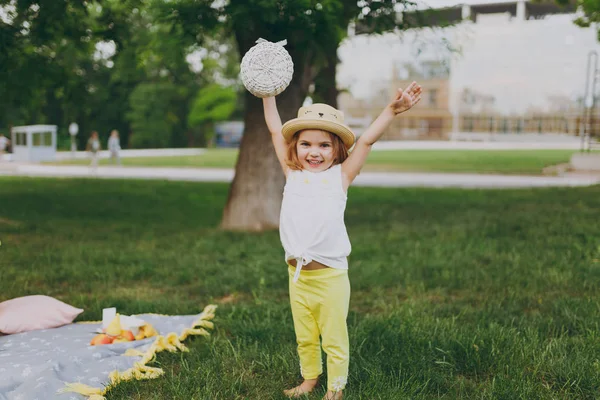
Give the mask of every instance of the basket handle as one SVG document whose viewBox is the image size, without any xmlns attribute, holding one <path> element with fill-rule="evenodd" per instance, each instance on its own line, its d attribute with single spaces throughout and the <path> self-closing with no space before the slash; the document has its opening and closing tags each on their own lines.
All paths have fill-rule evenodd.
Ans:
<svg viewBox="0 0 600 400">
<path fill-rule="evenodd" d="M 275 44 L 279 45 L 283 47 L 283 46 L 287 45 L 287 40 L 285 39 L 278 42 L 275 42 Z M 255 43 L 259 43 L 268 42 L 268 41 L 262 38 L 258 38 Z"/>
</svg>

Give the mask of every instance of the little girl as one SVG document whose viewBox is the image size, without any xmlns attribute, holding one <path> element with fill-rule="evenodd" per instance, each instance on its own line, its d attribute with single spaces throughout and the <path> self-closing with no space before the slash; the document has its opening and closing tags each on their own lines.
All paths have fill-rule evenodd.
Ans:
<svg viewBox="0 0 600 400">
<path fill-rule="evenodd" d="M 355 135 L 343 122 L 343 113 L 325 104 L 316 104 L 300 108 L 298 117 L 282 125 L 273 96 L 263 99 L 264 113 L 278 159 L 286 177 L 280 220 L 280 236 L 288 266 L 290 298 L 303 383 L 283 392 L 289 397 L 298 398 L 308 393 L 316 386 L 318 377 L 322 374 L 321 345 L 327 356 L 328 389 L 324 399 L 340 400 L 347 381 L 349 360 L 349 342 L 346 321 L 349 307 L 350 287 L 347 271 L 351 246 L 344 223 L 344 214 L 348 188 L 360 171 L 374 143 L 380 138 L 395 116 L 412 108 L 421 98 L 421 87 L 414 81 L 404 90 L 399 89 L 397 95 L 355 143 Z"/>
</svg>

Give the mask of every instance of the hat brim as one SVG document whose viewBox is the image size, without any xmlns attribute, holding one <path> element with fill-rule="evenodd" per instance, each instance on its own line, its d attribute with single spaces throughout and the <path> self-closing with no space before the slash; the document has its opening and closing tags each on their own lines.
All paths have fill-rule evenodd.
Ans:
<svg viewBox="0 0 600 400">
<path fill-rule="evenodd" d="M 317 120 L 302 118 L 295 118 L 285 123 L 282 128 L 282 135 L 284 136 L 285 140 L 289 142 L 295 133 L 307 129 L 317 129 L 330 132 L 340 137 L 340 138 L 348 150 L 354 145 L 355 139 L 354 133 L 347 127 L 341 124 L 324 120 Z"/>
</svg>

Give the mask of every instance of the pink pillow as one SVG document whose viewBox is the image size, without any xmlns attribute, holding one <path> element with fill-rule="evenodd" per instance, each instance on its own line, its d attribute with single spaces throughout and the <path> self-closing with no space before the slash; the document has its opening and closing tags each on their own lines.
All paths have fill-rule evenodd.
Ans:
<svg viewBox="0 0 600 400">
<path fill-rule="evenodd" d="M 0 303 L 0 333 L 12 334 L 36 330 L 54 328 L 71 323 L 83 310 L 72 306 L 51 297 L 42 295 L 32 295 L 12 299 Z"/>
</svg>

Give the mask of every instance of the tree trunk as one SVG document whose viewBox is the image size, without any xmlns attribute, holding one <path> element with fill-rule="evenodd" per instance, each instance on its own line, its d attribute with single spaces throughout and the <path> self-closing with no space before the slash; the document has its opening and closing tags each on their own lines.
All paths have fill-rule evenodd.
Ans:
<svg viewBox="0 0 600 400">
<path fill-rule="evenodd" d="M 244 133 L 241 142 L 235 173 L 220 228 L 229 230 L 258 231 L 279 228 L 279 217 L 285 179 L 276 155 L 264 117 L 262 100 L 245 90 Z M 309 85 L 315 76 L 313 53 L 310 49 L 297 47 L 291 39 L 286 48 L 292 58 L 294 65 L 294 74 L 290 85 L 277 98 L 278 110 L 283 123 L 297 116 L 297 112 L 307 95 Z M 255 43 L 256 38 L 262 36 L 243 27 L 236 30 L 236 40 L 241 58 Z"/>
<path fill-rule="evenodd" d="M 324 103 L 336 108 L 338 107 L 337 103 L 337 99 L 339 92 L 336 83 L 336 71 L 339 60 L 337 56 L 337 50 L 333 49 L 326 54 L 326 63 L 324 67 L 320 69 L 314 80 L 315 85 L 313 99 L 315 103 Z"/>
<path fill-rule="evenodd" d="M 245 96 L 245 115 L 244 122 L 245 126 L 236 167 L 235 176 L 231 186 L 228 199 L 221 224 L 221 228 L 231 230 L 258 231 L 277 228 L 279 224 L 279 217 L 284 181 L 284 177 L 273 146 L 270 134 L 264 119 L 262 100 L 246 91 Z M 296 117 L 297 113 L 305 98 L 308 90 L 307 78 L 301 73 L 304 68 L 298 68 L 299 76 L 294 78 L 286 90 L 277 97 L 278 109 L 283 122 Z"/>
</svg>

